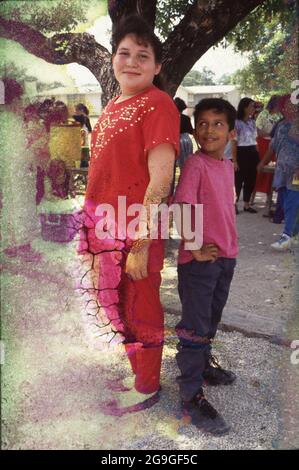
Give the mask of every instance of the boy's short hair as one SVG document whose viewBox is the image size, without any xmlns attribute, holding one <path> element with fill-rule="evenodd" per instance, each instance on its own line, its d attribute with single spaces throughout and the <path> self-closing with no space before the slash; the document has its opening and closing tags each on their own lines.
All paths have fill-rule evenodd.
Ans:
<svg viewBox="0 0 299 470">
<path fill-rule="evenodd" d="M 126 17 L 124 17 L 114 26 L 112 34 L 112 53 L 115 54 L 120 43 L 127 35 L 131 34 L 136 36 L 139 41 L 143 44 L 151 46 L 154 52 L 155 59 L 156 63 L 162 63 L 163 47 L 161 42 L 154 32 L 150 25 L 140 16 L 136 14 L 133 14 Z"/>
<path fill-rule="evenodd" d="M 212 110 L 218 114 L 222 113 L 226 115 L 228 126 L 229 124 L 229 130 L 233 130 L 235 126 L 235 122 L 237 115 L 236 110 L 233 105 L 226 100 L 219 98 L 205 98 L 201 100 L 195 107 L 194 114 L 194 122 L 196 127 L 199 117 L 202 112 Z"/>
</svg>

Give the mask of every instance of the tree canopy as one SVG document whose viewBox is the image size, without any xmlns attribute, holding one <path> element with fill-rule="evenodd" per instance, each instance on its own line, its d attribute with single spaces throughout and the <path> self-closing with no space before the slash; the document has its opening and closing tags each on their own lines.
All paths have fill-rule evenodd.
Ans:
<svg viewBox="0 0 299 470">
<path fill-rule="evenodd" d="M 297 64 L 298 58 L 298 25 L 296 21 L 296 9 L 294 4 L 288 4 L 287 10 L 276 15 L 267 20 L 263 17 L 262 35 L 257 36 L 254 42 L 254 46 L 249 55 L 249 64 L 231 76 L 222 78 L 222 83 L 233 83 L 237 85 L 243 93 L 255 95 L 261 97 L 276 93 L 289 93 L 291 82 L 297 78 L 298 74 Z M 243 43 L 242 50 L 250 50 L 248 44 Z"/>
<path fill-rule="evenodd" d="M 266 19 L 277 19 L 283 27 L 289 20 L 295 0 L 240 0 L 232 2 L 228 0 L 107 0 L 57 0 L 19 1 L 13 0 L 1 2 L 0 35 L 4 38 L 19 42 L 27 51 L 51 63 L 64 64 L 75 62 L 88 68 L 100 82 L 104 93 L 104 102 L 116 93 L 117 87 L 111 67 L 111 54 L 107 49 L 97 42 L 91 34 L 83 31 L 107 10 L 114 25 L 124 15 L 138 12 L 156 29 L 163 40 L 164 56 L 161 74 L 166 86 L 166 90 L 172 95 L 198 59 L 209 49 L 224 40 L 232 42 L 237 50 L 246 51 L 253 47 L 258 51 L 263 50 L 263 36 L 267 42 L 272 33 L 267 34 Z M 255 47 L 255 39 L 259 38 L 259 46 Z"/>
</svg>

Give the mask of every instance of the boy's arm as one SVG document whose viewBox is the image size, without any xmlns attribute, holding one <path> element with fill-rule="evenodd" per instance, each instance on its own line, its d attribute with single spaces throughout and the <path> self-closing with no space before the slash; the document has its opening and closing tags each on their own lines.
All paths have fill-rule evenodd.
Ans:
<svg viewBox="0 0 299 470">
<path fill-rule="evenodd" d="M 214 244 L 203 244 L 200 248 L 200 246 L 189 250 L 196 261 L 200 261 L 201 262 L 206 261 L 210 261 L 215 262 L 218 256 L 218 247 Z M 175 221 L 177 228 L 179 234 L 185 243 L 192 244 L 196 246 L 196 242 L 195 235 L 190 238 L 185 237 L 186 231 L 184 225 L 183 209 L 184 203 L 179 203 L 180 211 L 180 215 L 178 219 L 175 215 Z M 194 209 L 194 207 L 191 208 Z"/>
<path fill-rule="evenodd" d="M 169 194 L 173 177 L 173 173 L 175 156 L 175 148 L 170 144 L 160 144 L 149 151 L 148 158 L 148 168 L 150 177 L 150 181 L 145 194 L 143 204 L 144 212 L 139 224 L 139 234 L 134 242 L 127 259 L 126 266 L 126 273 L 134 280 L 139 280 L 147 277 L 148 252 L 151 241 L 150 236 L 152 225 L 155 221 L 151 220 L 151 205 L 159 206 L 167 197 Z"/>
<path fill-rule="evenodd" d="M 194 228 L 189 226 L 193 214 L 196 221 L 196 214 L 191 212 L 196 210 L 198 202 L 198 191 L 199 193 L 202 178 L 201 169 L 201 165 L 198 165 L 199 162 L 196 157 L 191 157 L 186 163 L 181 173 L 180 179 L 175 196 L 174 201 L 179 210 L 174 212 L 174 218 L 178 232 L 186 244 L 185 249 L 191 252 L 194 258 L 198 261 L 215 261 L 218 254 L 218 247 L 213 244 L 201 245 L 201 237 L 196 237 L 200 234 L 192 229 Z M 189 213 L 189 217 L 184 218 L 184 209 L 187 204 L 191 210 Z M 184 227 L 184 223 L 189 225 Z"/>
</svg>

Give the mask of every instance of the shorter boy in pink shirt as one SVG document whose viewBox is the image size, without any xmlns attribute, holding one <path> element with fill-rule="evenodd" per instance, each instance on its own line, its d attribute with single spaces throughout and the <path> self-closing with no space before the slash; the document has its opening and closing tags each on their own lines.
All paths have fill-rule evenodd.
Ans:
<svg viewBox="0 0 299 470">
<path fill-rule="evenodd" d="M 204 432 L 220 435 L 226 433 L 230 428 L 221 416 L 205 398 L 202 387 L 204 383 L 210 385 L 229 385 L 237 378 L 232 372 L 222 369 L 211 355 L 211 344 L 222 316 L 222 312 L 227 300 L 236 262 L 237 250 L 237 238 L 234 203 L 234 170 L 233 163 L 224 157 L 224 149 L 228 141 L 234 138 L 235 133 L 234 128 L 236 112 L 233 106 L 227 101 L 217 98 L 208 98 L 200 101 L 194 111 L 195 127 L 195 138 L 201 150 L 190 156 L 184 165 L 174 199 L 175 203 L 191 205 L 194 213 L 197 204 L 202 204 L 203 212 L 203 225 L 194 230 L 202 230 L 203 242 L 202 246 L 195 245 L 198 238 L 188 239 L 184 236 L 184 219 L 181 229 L 183 239 L 179 250 L 178 267 L 178 288 L 182 306 L 182 317 L 176 328 L 179 339 L 178 350 L 176 358 L 181 374 L 177 379 L 180 390 L 183 414 L 191 417 L 191 422 Z"/>
</svg>

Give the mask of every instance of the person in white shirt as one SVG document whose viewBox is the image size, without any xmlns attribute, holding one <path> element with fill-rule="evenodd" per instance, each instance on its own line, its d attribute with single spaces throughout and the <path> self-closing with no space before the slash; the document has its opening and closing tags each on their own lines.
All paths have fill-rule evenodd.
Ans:
<svg viewBox="0 0 299 470">
<path fill-rule="evenodd" d="M 250 199 L 255 186 L 257 172 L 256 169 L 259 159 L 256 140 L 257 136 L 257 130 L 255 121 L 252 118 L 255 108 L 255 102 L 250 98 L 244 97 L 246 98 L 242 98 L 238 106 L 237 114 L 237 118 L 235 126 L 236 133 L 236 137 L 233 143 L 232 150 L 233 156 L 237 161 L 235 176 L 235 184 L 237 200 L 238 202 L 242 188 L 243 188 L 244 211 L 250 213 L 254 213 L 258 212 L 254 208 L 250 206 Z M 236 211 L 238 214 L 238 209 L 236 205 Z"/>
</svg>

